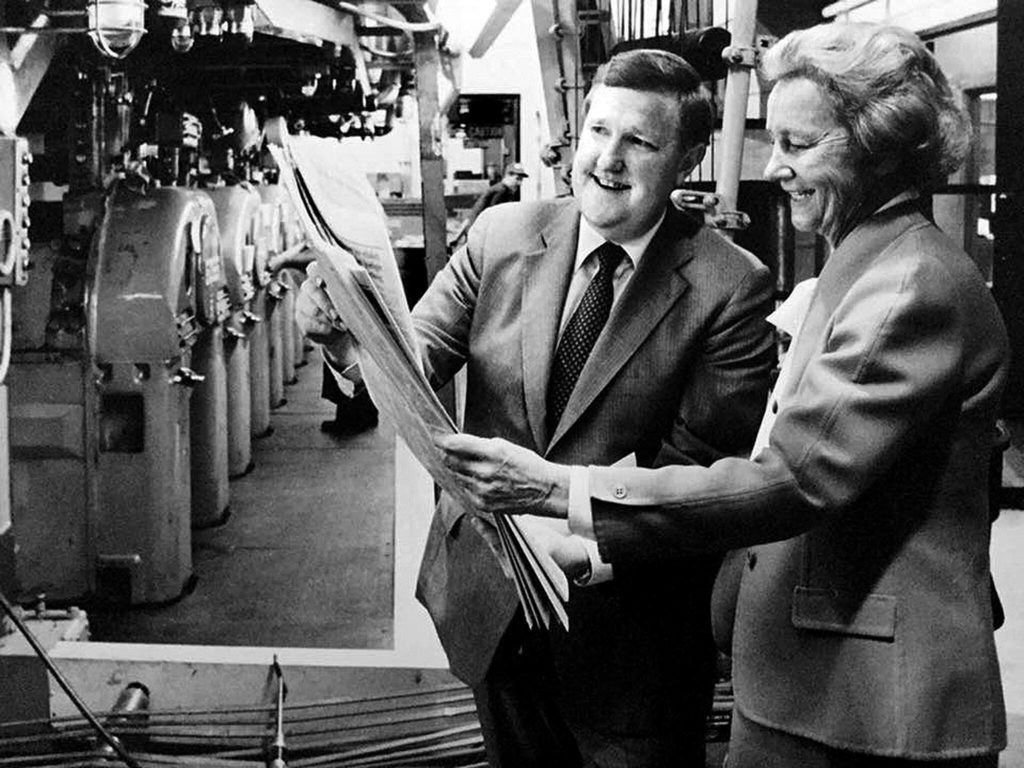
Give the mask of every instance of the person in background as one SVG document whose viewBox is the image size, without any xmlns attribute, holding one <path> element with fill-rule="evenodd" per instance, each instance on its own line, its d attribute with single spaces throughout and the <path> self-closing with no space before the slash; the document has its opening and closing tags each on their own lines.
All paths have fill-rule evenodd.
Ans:
<svg viewBox="0 0 1024 768">
<path fill-rule="evenodd" d="M 368 431 L 378 426 L 379 414 L 377 409 L 365 387 L 350 388 L 348 392 L 343 391 L 334 374 L 326 363 L 323 363 L 321 397 L 336 405 L 334 418 L 321 422 L 321 431 L 337 437 L 344 437 Z"/>
<path fill-rule="evenodd" d="M 521 163 L 515 162 L 507 166 L 501 179 L 493 184 L 478 197 L 468 214 L 464 229 L 468 229 L 473 223 L 483 210 L 495 205 L 508 202 L 516 202 L 520 200 L 520 191 L 523 179 L 529 177 Z"/>
<path fill-rule="evenodd" d="M 740 550 L 720 575 L 715 605 L 717 634 L 732 652 L 735 701 L 728 768 L 897 768 L 920 765 L 966 768 L 994 768 L 1006 743 L 1005 715 L 990 599 L 988 469 L 1008 363 L 1008 339 L 1000 314 L 975 263 L 924 215 L 922 194 L 943 183 L 968 152 L 969 124 L 937 62 L 914 34 L 898 27 L 835 23 L 790 33 L 763 56 L 762 71 L 773 86 L 766 107 L 772 150 L 764 175 L 789 194 L 793 226 L 822 234 L 833 247 L 801 317 L 750 459 L 726 457 L 708 466 L 674 466 L 655 469 L 559 466 L 507 441 L 462 435 L 437 439 L 482 514 L 530 512 L 568 518 L 570 530 L 595 538 L 599 554 L 616 569 L 678 567 L 711 551 Z"/>
<path fill-rule="evenodd" d="M 607 464 L 630 457 L 641 466 L 709 463 L 724 456 L 748 454 L 765 400 L 775 352 L 766 318 L 774 295 L 770 271 L 749 254 L 669 205 L 669 195 L 701 160 L 715 121 L 711 97 L 695 71 L 675 54 L 643 49 L 617 55 L 599 71 L 586 101 L 586 115 L 574 160 L 573 197 L 491 207 L 471 227 L 466 247 L 456 251 L 412 311 L 423 368 L 435 388 L 467 369 L 464 430 L 480 437 L 510 441 L 562 463 Z M 703 766 L 706 726 L 716 671 L 716 653 L 710 631 L 710 591 L 720 558 L 716 553 L 681 564 L 629 563 L 611 573 L 585 538 L 554 530 L 546 540 L 553 557 L 567 563 L 578 552 L 584 556 L 568 603 L 569 629 L 529 630 L 488 524 L 442 493 L 427 541 L 417 591 L 434 621 L 453 672 L 473 688 L 491 768 L 610 766 Z M 341 371 L 357 360 L 350 338 L 330 324 L 336 313 L 312 269 L 296 305 L 301 324 Z"/>
</svg>

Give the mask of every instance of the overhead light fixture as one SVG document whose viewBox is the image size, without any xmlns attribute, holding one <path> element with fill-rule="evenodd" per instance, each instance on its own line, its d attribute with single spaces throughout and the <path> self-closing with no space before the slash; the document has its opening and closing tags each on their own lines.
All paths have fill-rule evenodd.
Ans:
<svg viewBox="0 0 1024 768">
<path fill-rule="evenodd" d="M 90 0 L 88 7 L 88 34 L 102 55 L 116 59 L 123 59 L 138 45 L 146 31 L 145 24 L 145 15 L 146 5 L 144 0 Z"/>
</svg>

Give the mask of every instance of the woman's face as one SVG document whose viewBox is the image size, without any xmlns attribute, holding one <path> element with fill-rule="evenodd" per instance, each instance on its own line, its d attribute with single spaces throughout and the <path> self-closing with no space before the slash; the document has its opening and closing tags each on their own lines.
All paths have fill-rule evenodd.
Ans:
<svg viewBox="0 0 1024 768">
<path fill-rule="evenodd" d="M 797 230 L 817 232 L 835 243 L 846 221 L 851 218 L 864 195 L 865 186 L 872 181 L 857 168 L 847 132 L 839 123 L 820 86 L 809 79 L 797 78 L 777 82 L 770 94 L 767 107 L 767 128 L 772 138 L 772 153 L 763 174 L 766 179 L 777 182 L 790 195 L 792 224 Z"/>
</svg>

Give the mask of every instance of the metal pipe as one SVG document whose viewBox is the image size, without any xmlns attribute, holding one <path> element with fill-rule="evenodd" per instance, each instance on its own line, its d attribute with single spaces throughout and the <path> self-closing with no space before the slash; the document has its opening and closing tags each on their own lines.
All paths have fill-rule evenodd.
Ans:
<svg viewBox="0 0 1024 768">
<path fill-rule="evenodd" d="M 823 8 L 821 14 L 823 18 L 832 18 L 840 14 L 849 12 L 873 3 L 878 2 L 878 0 L 840 0 L 839 2 L 835 2 Z"/>
<path fill-rule="evenodd" d="M 740 179 L 747 107 L 752 62 L 745 61 L 742 56 L 743 49 L 753 50 L 756 22 L 757 0 L 737 0 L 731 33 L 733 56 L 727 76 L 722 119 L 721 148 L 722 165 L 716 187 L 721 206 L 719 210 L 727 214 L 737 211 L 738 188 Z"/>
<path fill-rule="evenodd" d="M 339 10 L 367 18 L 389 27 L 412 33 L 437 31 L 443 28 L 439 22 L 410 22 L 397 20 L 363 9 L 361 6 L 346 2 L 336 2 L 335 7 Z"/>
<path fill-rule="evenodd" d="M 72 702 L 103 740 L 129 768 L 142 768 L 139 764 L 129 755 L 121 743 L 99 722 L 51 659 L 38 640 L 16 612 L 4 594 L 0 591 L 0 606 L 19 630 L 42 661 L 44 665 L 67 695 Z"/>
</svg>

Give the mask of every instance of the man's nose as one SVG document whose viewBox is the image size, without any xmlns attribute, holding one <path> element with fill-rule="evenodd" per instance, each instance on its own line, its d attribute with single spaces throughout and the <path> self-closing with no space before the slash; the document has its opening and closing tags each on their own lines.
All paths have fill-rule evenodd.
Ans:
<svg viewBox="0 0 1024 768">
<path fill-rule="evenodd" d="M 620 170 L 624 165 L 621 141 L 613 139 L 604 143 L 598 155 L 597 164 L 598 168 L 605 170 Z"/>
</svg>

